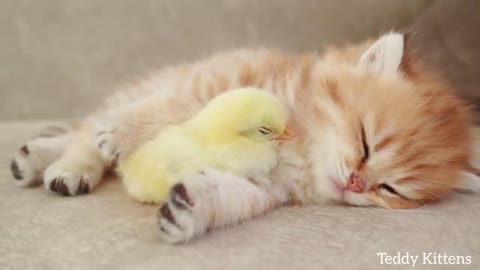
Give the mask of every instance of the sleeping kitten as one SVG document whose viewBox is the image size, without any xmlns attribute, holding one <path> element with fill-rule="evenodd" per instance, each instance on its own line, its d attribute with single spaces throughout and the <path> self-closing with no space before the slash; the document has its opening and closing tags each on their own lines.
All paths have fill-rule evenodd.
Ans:
<svg viewBox="0 0 480 270">
<path fill-rule="evenodd" d="M 281 99 L 299 136 L 296 141 L 283 144 L 280 151 L 280 165 L 268 175 L 261 175 L 248 179 L 208 169 L 183 180 L 172 188 L 169 200 L 162 205 L 157 216 L 162 236 L 169 242 L 180 242 L 204 233 L 209 229 L 234 224 L 290 202 L 305 204 L 309 203 L 340 202 L 361 206 L 376 206 L 388 208 L 412 208 L 440 200 L 458 186 L 469 160 L 472 144 L 470 111 L 440 79 L 424 70 L 420 70 L 409 56 L 407 36 L 397 33 L 389 33 L 374 41 L 357 46 L 330 50 L 323 56 L 312 54 L 291 55 L 271 50 L 243 51 L 221 54 L 204 61 L 162 70 L 139 83 L 128 87 L 106 100 L 97 112 L 88 117 L 79 128 L 54 137 L 34 139 L 20 149 L 12 161 L 12 171 L 17 183 L 25 186 L 43 182 L 46 189 L 64 195 L 80 195 L 93 190 L 102 178 L 102 173 L 113 164 L 116 158 L 123 158 L 142 143 L 151 138 L 164 126 L 182 122 L 191 117 L 211 99 L 226 89 L 249 86 L 263 88 L 274 93 Z M 476 180 L 471 173 L 465 179 Z"/>
</svg>

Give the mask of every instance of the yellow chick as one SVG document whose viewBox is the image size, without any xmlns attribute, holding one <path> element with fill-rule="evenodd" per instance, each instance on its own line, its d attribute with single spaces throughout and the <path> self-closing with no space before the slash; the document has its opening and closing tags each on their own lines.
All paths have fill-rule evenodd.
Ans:
<svg viewBox="0 0 480 270">
<path fill-rule="evenodd" d="M 263 90 L 252 88 L 243 88 L 228 91 L 214 98 L 194 117 L 181 125 L 169 126 L 161 130 L 155 138 L 141 146 L 118 165 L 124 183 L 130 195 L 140 201 L 150 203 L 160 203 L 167 197 L 170 187 L 183 178 L 206 168 L 211 168 L 239 175 L 246 176 L 261 172 L 269 172 L 277 163 L 278 156 L 276 147 L 279 140 L 291 139 L 294 135 L 286 126 L 286 115 L 280 103 L 274 96 Z"/>
</svg>

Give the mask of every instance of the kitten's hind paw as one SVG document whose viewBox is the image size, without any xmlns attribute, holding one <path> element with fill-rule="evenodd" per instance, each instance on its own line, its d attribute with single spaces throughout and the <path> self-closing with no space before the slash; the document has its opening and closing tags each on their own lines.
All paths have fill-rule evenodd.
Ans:
<svg viewBox="0 0 480 270">
<path fill-rule="evenodd" d="M 57 135 L 59 136 L 45 137 L 38 137 L 31 140 L 24 145 L 20 147 L 14 155 L 10 163 L 10 169 L 16 185 L 24 187 L 32 187 L 40 185 L 43 181 L 43 176 L 45 169 L 59 157 L 69 139 L 69 135 Z"/>
<path fill-rule="evenodd" d="M 27 144 L 19 148 L 18 152 L 14 156 L 10 164 L 10 169 L 12 175 L 16 181 L 14 182 L 19 186 L 26 187 L 30 187 L 40 185 L 42 182 L 42 176 L 43 172 L 41 168 L 39 158 L 35 154 L 31 153 L 31 147 Z"/>
</svg>

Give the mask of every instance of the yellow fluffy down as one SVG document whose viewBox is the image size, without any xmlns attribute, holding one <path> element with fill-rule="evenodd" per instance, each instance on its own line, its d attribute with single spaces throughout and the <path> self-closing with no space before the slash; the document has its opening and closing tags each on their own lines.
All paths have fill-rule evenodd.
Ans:
<svg viewBox="0 0 480 270">
<path fill-rule="evenodd" d="M 259 89 L 246 88 L 227 91 L 213 99 L 206 107 L 190 120 L 178 126 L 169 126 L 161 130 L 155 138 L 141 146 L 119 164 L 119 170 L 128 192 L 136 199 L 142 202 L 155 203 L 160 203 L 167 197 L 169 189 L 177 182 L 203 169 L 210 168 L 245 176 L 257 173 L 268 173 L 277 163 L 277 138 L 285 138 L 286 133 L 286 115 L 279 101 L 269 93 Z"/>
</svg>

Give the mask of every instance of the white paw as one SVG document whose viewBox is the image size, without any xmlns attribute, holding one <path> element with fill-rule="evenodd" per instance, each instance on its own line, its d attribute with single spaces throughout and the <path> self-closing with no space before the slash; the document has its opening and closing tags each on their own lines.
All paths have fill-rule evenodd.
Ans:
<svg viewBox="0 0 480 270">
<path fill-rule="evenodd" d="M 46 138 L 40 137 L 32 140 L 18 149 L 17 153 L 15 153 L 10 165 L 10 169 L 17 185 L 24 187 L 36 186 L 42 183 L 43 179 L 43 174 L 46 168 L 60 156 L 64 148 L 68 138 L 67 136 L 57 136 L 59 137 Z"/>
<path fill-rule="evenodd" d="M 460 185 L 457 189 L 458 192 L 467 193 L 480 193 L 480 178 L 478 175 L 468 172 L 464 171 L 463 173 L 462 171 L 462 177 Z"/>
<path fill-rule="evenodd" d="M 115 161 L 118 157 L 120 153 L 119 149 L 119 145 L 115 138 L 115 134 L 116 130 L 114 122 L 108 118 L 107 118 L 97 122 L 96 127 L 95 142 L 97 147 L 99 148 L 103 158 L 110 162 Z"/>
<path fill-rule="evenodd" d="M 11 162 L 10 167 L 11 172 L 16 184 L 23 187 L 30 186 L 36 186 L 42 183 L 42 175 L 43 171 L 40 165 L 41 161 L 36 153 L 35 154 L 31 152 L 31 147 L 27 144 L 20 148 L 14 156 Z"/>
<path fill-rule="evenodd" d="M 102 175 L 102 166 L 95 166 L 95 164 L 90 163 L 72 162 L 68 160 L 63 160 L 61 159 L 52 165 L 45 171 L 44 178 L 44 185 L 46 189 L 64 196 L 72 196 L 85 194 L 91 191 L 101 179 Z"/>
<path fill-rule="evenodd" d="M 187 241 L 196 235 L 203 234 L 208 230 L 214 213 L 213 202 L 217 188 L 215 183 L 216 179 L 212 178 L 208 170 L 194 174 L 183 181 L 173 186 L 170 191 L 169 199 L 159 209 L 157 215 L 157 219 L 162 238 L 169 243 L 178 243 Z"/>
</svg>

